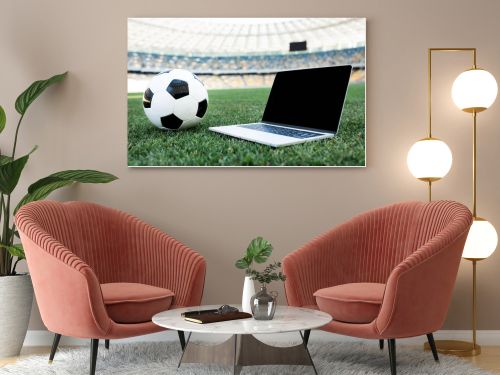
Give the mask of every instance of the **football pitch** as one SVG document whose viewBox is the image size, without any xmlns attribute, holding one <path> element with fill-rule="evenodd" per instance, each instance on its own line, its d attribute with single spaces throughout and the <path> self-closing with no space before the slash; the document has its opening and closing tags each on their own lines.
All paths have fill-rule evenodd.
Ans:
<svg viewBox="0 0 500 375">
<path fill-rule="evenodd" d="M 128 98 L 128 166 L 365 166 L 365 83 L 350 84 L 339 130 L 337 137 L 278 148 L 274 148 L 208 131 L 209 126 L 227 125 L 260 121 L 269 93 L 270 88 L 248 89 L 232 89 L 210 90 L 208 111 L 202 121 L 194 128 L 177 131 L 163 131 L 151 125 L 144 113 L 142 105 L 142 93 L 129 93 Z"/>
</svg>

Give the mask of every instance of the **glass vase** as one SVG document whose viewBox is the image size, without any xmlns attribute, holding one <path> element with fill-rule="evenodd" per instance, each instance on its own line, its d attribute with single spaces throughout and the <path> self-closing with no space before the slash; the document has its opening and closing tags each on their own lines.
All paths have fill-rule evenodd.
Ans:
<svg viewBox="0 0 500 375">
<path fill-rule="evenodd" d="M 277 301 L 276 300 L 277 296 L 277 292 L 268 292 L 266 285 L 261 285 L 261 290 L 252 297 L 250 303 L 252 312 L 254 319 L 259 320 L 272 320 L 274 316 L 276 308 Z"/>
</svg>

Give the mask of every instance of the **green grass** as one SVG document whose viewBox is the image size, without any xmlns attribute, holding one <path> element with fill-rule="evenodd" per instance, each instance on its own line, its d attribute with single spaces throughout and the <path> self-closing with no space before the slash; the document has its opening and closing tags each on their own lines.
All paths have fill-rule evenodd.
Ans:
<svg viewBox="0 0 500 375">
<path fill-rule="evenodd" d="M 198 126 L 184 131 L 163 131 L 151 125 L 142 109 L 142 93 L 128 94 L 128 166 L 363 166 L 365 162 L 365 84 L 350 84 L 338 134 L 333 138 L 278 148 L 274 148 L 208 131 L 210 126 L 255 122 L 260 120 L 267 100 L 269 89 L 234 89 L 209 91 L 209 105 L 207 114 Z"/>
</svg>

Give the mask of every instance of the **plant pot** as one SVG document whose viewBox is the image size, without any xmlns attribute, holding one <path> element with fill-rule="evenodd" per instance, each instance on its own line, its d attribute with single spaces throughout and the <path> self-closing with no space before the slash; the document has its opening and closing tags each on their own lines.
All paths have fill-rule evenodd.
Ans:
<svg viewBox="0 0 500 375">
<path fill-rule="evenodd" d="M 33 289 L 30 275 L 24 273 L 23 275 L 7 276 L 0 277 L 0 358 L 10 357 L 19 355 L 27 332 L 31 311 L 33 299 Z"/>
<path fill-rule="evenodd" d="M 245 276 L 244 284 L 243 288 L 242 297 L 242 310 L 243 312 L 252 313 L 251 308 L 250 301 L 252 297 L 255 293 L 254 281 L 252 280 L 250 276 Z"/>
</svg>

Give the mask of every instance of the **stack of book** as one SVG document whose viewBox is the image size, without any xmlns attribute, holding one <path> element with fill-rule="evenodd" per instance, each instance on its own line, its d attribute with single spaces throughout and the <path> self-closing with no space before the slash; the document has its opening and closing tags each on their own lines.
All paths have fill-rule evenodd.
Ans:
<svg viewBox="0 0 500 375">
<path fill-rule="evenodd" d="M 182 315 L 186 321 L 189 321 L 194 323 L 203 324 L 219 322 L 232 320 L 252 318 L 252 314 L 244 312 L 238 312 L 240 311 L 221 313 L 219 310 L 216 309 L 212 310 L 203 310 L 193 311 L 182 313 Z"/>
</svg>

